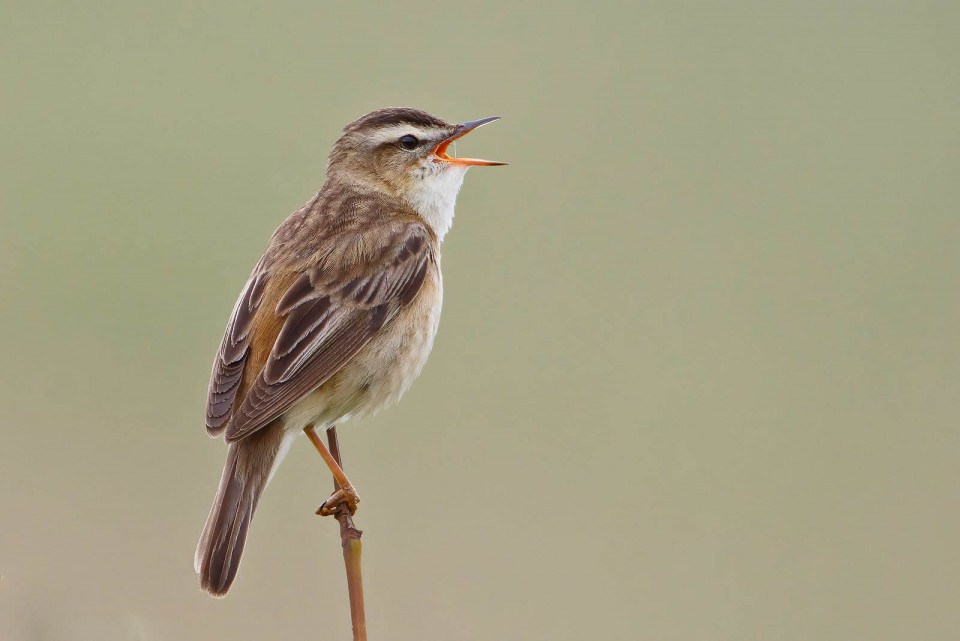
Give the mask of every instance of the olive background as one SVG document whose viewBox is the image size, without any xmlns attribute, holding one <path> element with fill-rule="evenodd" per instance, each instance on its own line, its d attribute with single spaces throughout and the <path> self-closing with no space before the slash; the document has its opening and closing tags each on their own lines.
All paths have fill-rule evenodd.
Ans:
<svg viewBox="0 0 960 641">
<path fill-rule="evenodd" d="M 203 433 L 203 412 L 210 365 L 235 298 L 273 229 L 320 188 L 328 149 L 346 123 L 379 106 L 415 106 L 454 122 L 502 114 L 504 118 L 461 141 L 458 153 L 507 161 L 511 166 L 470 171 L 443 252 L 445 303 L 439 336 L 425 372 L 397 408 L 341 428 L 346 468 L 360 491 L 370 639 L 874 640 L 960 638 L 960 341 L 960 221 L 960 5 L 948 2 L 685 2 L 439 3 L 9 2 L 0 7 L 0 638 L 7 640 L 349 639 L 350 626 L 336 523 L 312 515 L 331 490 L 330 476 L 305 439 L 298 441 L 260 503 L 237 582 L 224 601 L 200 592 L 192 567 L 194 547 L 215 490 L 226 448 Z"/>
</svg>

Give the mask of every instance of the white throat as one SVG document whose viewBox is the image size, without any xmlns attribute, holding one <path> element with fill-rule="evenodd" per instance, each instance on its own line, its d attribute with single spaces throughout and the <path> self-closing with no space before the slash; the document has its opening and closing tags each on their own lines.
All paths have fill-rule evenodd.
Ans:
<svg viewBox="0 0 960 641">
<path fill-rule="evenodd" d="M 444 166 L 440 171 L 425 171 L 407 192 L 407 201 L 432 228 L 441 242 L 452 226 L 455 206 L 457 196 L 463 182 L 467 166 Z"/>
</svg>

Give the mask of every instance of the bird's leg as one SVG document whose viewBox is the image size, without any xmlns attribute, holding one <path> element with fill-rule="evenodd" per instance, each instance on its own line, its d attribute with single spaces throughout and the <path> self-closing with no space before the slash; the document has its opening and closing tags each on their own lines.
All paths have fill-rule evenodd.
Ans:
<svg viewBox="0 0 960 641">
<path fill-rule="evenodd" d="M 308 437 L 327 465 L 333 475 L 337 488 L 328 500 L 319 507 L 316 513 L 323 516 L 336 515 L 339 505 L 345 505 L 349 511 L 351 515 L 355 513 L 360 499 L 355 489 L 348 479 L 334 456 L 324 443 L 314 426 L 310 425 L 304 429 Z"/>
</svg>

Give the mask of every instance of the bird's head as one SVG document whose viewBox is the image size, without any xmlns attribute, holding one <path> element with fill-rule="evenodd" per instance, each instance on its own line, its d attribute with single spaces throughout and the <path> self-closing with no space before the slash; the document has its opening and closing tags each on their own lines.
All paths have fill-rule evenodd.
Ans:
<svg viewBox="0 0 960 641">
<path fill-rule="evenodd" d="M 507 164 L 501 162 L 452 156 L 450 147 L 457 140 L 478 127 L 500 118 L 492 117 L 456 124 L 451 124 L 420 110 L 408 108 L 384 108 L 365 115 L 347 126 L 331 152 L 327 173 L 341 180 L 359 180 L 375 186 L 407 201 L 429 221 L 441 236 L 449 227 L 449 221 L 438 220 L 436 225 L 431 218 L 452 218 L 452 208 L 467 169 L 472 166 L 493 166 Z"/>
</svg>

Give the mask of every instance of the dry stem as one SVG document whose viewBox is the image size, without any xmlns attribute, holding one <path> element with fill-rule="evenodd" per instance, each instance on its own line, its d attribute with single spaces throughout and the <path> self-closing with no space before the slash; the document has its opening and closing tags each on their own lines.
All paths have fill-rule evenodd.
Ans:
<svg viewBox="0 0 960 641">
<path fill-rule="evenodd" d="M 346 571 L 354 641 L 367 641 L 364 606 L 361 563 L 362 545 L 361 541 L 362 531 L 356 528 L 349 510 L 345 504 L 340 504 L 335 517 L 339 523 L 344 562 Z M 342 470 L 342 464 L 335 426 L 327 430 L 330 453 Z M 335 476 L 334 482 L 335 490 L 341 488 Z"/>
</svg>

